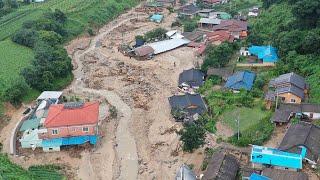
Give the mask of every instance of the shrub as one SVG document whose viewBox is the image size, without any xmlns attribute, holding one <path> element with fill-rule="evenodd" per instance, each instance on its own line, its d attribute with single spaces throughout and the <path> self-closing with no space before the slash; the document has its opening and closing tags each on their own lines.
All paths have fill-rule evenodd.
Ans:
<svg viewBox="0 0 320 180">
<path fill-rule="evenodd" d="M 187 22 L 183 23 L 184 31 L 187 32 L 191 32 L 197 28 L 197 22 L 195 21 L 185 21 Z"/>
<path fill-rule="evenodd" d="M 21 45 L 22 45 L 33 48 L 36 42 L 38 34 L 35 30 L 29 29 L 20 29 L 18 32 L 13 35 L 12 40 L 12 41 Z"/>
<path fill-rule="evenodd" d="M 110 105 L 109 111 L 111 119 L 112 118 L 117 118 L 118 112 L 115 106 Z"/>
<path fill-rule="evenodd" d="M 23 79 L 19 78 L 20 79 L 16 79 L 4 92 L 2 96 L 5 101 L 9 101 L 11 103 L 16 106 L 17 105 L 21 103 L 21 100 L 22 98 L 25 94 L 28 91 L 29 87 Z"/>
</svg>

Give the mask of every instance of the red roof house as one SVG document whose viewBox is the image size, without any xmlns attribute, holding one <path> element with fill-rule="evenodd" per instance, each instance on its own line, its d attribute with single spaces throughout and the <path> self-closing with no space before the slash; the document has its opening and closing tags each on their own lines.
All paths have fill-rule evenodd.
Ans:
<svg viewBox="0 0 320 180">
<path fill-rule="evenodd" d="M 223 42 L 227 41 L 228 42 L 233 42 L 234 40 L 234 36 L 228 31 L 222 30 L 218 30 L 220 31 L 216 31 L 207 33 L 207 35 L 206 39 L 208 43 L 212 43 L 214 45 L 219 45 Z"/>
<path fill-rule="evenodd" d="M 53 138 L 75 136 L 92 135 L 96 135 L 97 131 L 97 127 L 99 116 L 99 102 L 88 102 L 86 103 L 72 103 L 51 105 L 49 109 L 48 115 L 44 122 L 43 126 L 47 129 L 47 133 L 41 134 L 41 137 L 45 139 L 49 138 Z"/>
<path fill-rule="evenodd" d="M 235 38 L 240 39 L 247 37 L 247 26 L 248 26 L 247 22 L 238 20 L 223 20 L 219 25 L 213 26 L 212 30 L 214 31 L 218 31 L 222 30 L 229 31 Z"/>
</svg>

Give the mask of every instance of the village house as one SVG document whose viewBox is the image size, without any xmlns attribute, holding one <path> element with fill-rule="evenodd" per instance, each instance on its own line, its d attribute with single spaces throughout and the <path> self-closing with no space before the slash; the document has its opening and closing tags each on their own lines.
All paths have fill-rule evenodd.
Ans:
<svg viewBox="0 0 320 180">
<path fill-rule="evenodd" d="M 211 13 L 215 12 L 214 11 L 213 9 L 202 9 L 198 11 L 198 15 L 203 18 L 209 18 Z"/>
<path fill-rule="evenodd" d="M 309 179 L 307 174 L 303 172 L 299 172 L 293 171 L 284 170 L 272 168 L 264 168 L 261 173 L 262 176 L 269 178 L 269 180 L 307 180 Z"/>
<path fill-rule="evenodd" d="M 272 102 L 278 100 L 284 103 L 295 103 L 299 104 L 304 101 L 304 100 L 307 96 L 309 87 L 305 81 L 305 79 L 299 75 L 294 73 L 288 73 L 286 74 L 280 75 L 280 76 L 274 79 L 273 79 L 269 82 L 269 86 L 270 90 L 266 94 L 265 98 L 267 102 L 266 104 L 267 108 L 271 108 Z"/>
<path fill-rule="evenodd" d="M 181 121 L 197 120 L 199 116 L 200 115 L 201 115 L 207 111 L 207 108 L 204 101 L 200 95 L 201 94 L 188 94 L 188 93 L 184 95 L 176 95 L 169 97 L 169 101 L 171 108 L 172 113 L 178 112 L 179 113 L 185 113 L 186 117 Z"/>
<path fill-rule="evenodd" d="M 219 25 L 221 22 L 221 20 L 216 18 L 201 18 L 198 23 L 198 27 L 201 28 L 206 29 L 210 29 L 214 27 L 212 26 Z"/>
<path fill-rule="evenodd" d="M 205 6 L 210 7 L 220 4 L 223 4 L 228 2 L 228 0 L 204 0 L 202 1 Z"/>
<path fill-rule="evenodd" d="M 209 17 L 210 18 L 217 18 L 223 20 L 230 20 L 232 18 L 231 14 L 230 14 L 226 12 L 222 12 L 216 11 L 214 12 L 210 12 Z"/>
<path fill-rule="evenodd" d="M 298 118 L 303 121 L 311 122 L 313 121 L 320 120 L 320 104 L 311 104 L 303 103 L 299 104 L 285 103 L 280 103 L 275 111 L 275 112 L 271 119 L 271 122 L 282 125 L 282 124 L 287 123 L 293 118 Z"/>
<path fill-rule="evenodd" d="M 199 70 L 192 68 L 193 69 L 185 70 L 181 73 L 180 72 L 179 78 L 179 82 L 178 80 L 179 85 L 178 86 L 184 91 L 188 92 L 190 88 L 191 89 L 197 89 L 204 84 L 204 73 L 203 73 Z"/>
<path fill-rule="evenodd" d="M 154 1 L 160 4 L 162 4 L 163 7 L 173 7 L 177 4 L 177 0 L 156 0 Z"/>
<path fill-rule="evenodd" d="M 234 92 L 238 92 L 242 89 L 249 91 L 252 89 L 253 85 L 256 75 L 255 73 L 245 70 L 247 71 L 239 71 L 233 74 L 232 76 L 228 77 L 227 81 L 225 85 L 225 88 L 233 90 Z"/>
<path fill-rule="evenodd" d="M 320 148 L 320 127 L 310 123 L 304 122 L 300 122 L 295 124 L 291 124 L 280 144 L 278 148 L 279 150 L 286 151 L 293 153 L 300 153 L 302 147 L 306 149 L 306 157 L 304 158 L 306 162 L 310 163 L 313 167 L 318 164 L 319 164 Z"/>
<path fill-rule="evenodd" d="M 206 43 L 209 43 L 213 45 L 219 45 L 224 42 L 230 42 L 230 43 L 234 42 L 234 38 L 235 39 L 228 31 L 220 30 L 221 31 L 208 32 L 206 35 Z"/>
<path fill-rule="evenodd" d="M 294 153 L 287 152 L 283 151 L 273 148 L 265 147 L 261 146 L 253 145 L 250 157 L 250 161 L 252 162 L 252 166 L 255 168 L 261 168 L 264 166 L 272 166 L 278 168 L 296 170 L 302 169 L 303 163 L 302 163 L 304 158 L 305 158 L 307 151 L 308 150 L 304 147 L 299 147 L 299 151 Z"/>
<path fill-rule="evenodd" d="M 179 32 L 177 31 L 179 30 L 170 30 L 172 31 L 168 31 L 166 34 L 167 37 L 171 39 L 178 39 L 176 38 L 181 39 L 185 37 Z"/>
<path fill-rule="evenodd" d="M 220 24 L 215 26 L 210 30 L 214 31 L 218 31 L 223 30 L 230 32 L 233 37 L 235 37 L 235 39 L 243 39 L 247 37 L 247 22 L 243 21 L 235 20 L 222 20 Z"/>
<path fill-rule="evenodd" d="M 43 91 L 39 96 L 37 99 L 37 101 L 38 103 L 44 100 L 48 100 L 52 102 L 53 104 L 57 104 L 61 99 L 60 99 L 62 95 L 63 92 L 61 91 Z"/>
<path fill-rule="evenodd" d="M 191 18 L 195 17 L 200 9 L 201 8 L 198 8 L 195 4 L 191 3 L 193 4 L 188 4 L 183 6 L 179 8 L 178 12 L 178 16 L 183 17 Z"/>
<path fill-rule="evenodd" d="M 255 56 L 259 59 L 262 60 L 263 64 L 270 64 L 272 65 L 277 62 L 279 58 L 277 54 L 277 49 L 269 45 L 270 46 L 252 46 L 248 48 L 248 54 L 247 51 L 242 51 L 242 56 L 247 56 L 247 55 L 251 56 Z M 244 52 L 246 53 L 243 53 Z"/>
<path fill-rule="evenodd" d="M 224 152 L 219 151 L 213 155 L 203 176 L 202 180 L 213 180 L 217 179 L 222 180 L 236 180 L 238 170 L 239 170 L 240 165 L 236 158 L 232 155 Z"/>
<path fill-rule="evenodd" d="M 50 106 L 47 118 L 45 120 L 42 128 L 39 129 L 42 131 L 39 135 L 39 138 L 42 139 L 42 146 L 44 151 L 59 151 L 61 146 L 70 145 L 75 145 L 82 144 L 86 142 L 90 142 L 91 144 L 95 144 L 98 138 L 98 128 L 99 106 L 99 102 L 90 102 L 84 103 L 79 102 L 73 103 L 59 104 Z"/>
</svg>

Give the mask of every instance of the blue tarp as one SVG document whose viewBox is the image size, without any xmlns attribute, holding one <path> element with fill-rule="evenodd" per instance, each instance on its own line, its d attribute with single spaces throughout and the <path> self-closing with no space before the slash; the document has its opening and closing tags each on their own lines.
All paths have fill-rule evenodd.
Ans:
<svg viewBox="0 0 320 180">
<path fill-rule="evenodd" d="M 74 145 L 78 145 L 83 144 L 87 142 L 90 142 L 90 144 L 96 144 L 98 139 L 98 136 L 78 136 L 76 137 L 60 138 L 56 138 L 44 140 L 42 142 L 42 147 L 55 147 L 59 146 Z"/>
<path fill-rule="evenodd" d="M 260 175 L 255 173 L 252 173 L 250 177 L 250 180 L 271 180 L 271 179 L 265 176 Z"/>
<path fill-rule="evenodd" d="M 256 76 L 255 73 L 254 73 L 250 71 L 241 71 L 234 73 L 232 76 L 228 77 L 227 81 L 225 85 L 226 88 L 236 90 L 244 89 L 247 90 L 251 90 L 253 86 L 254 81 Z"/>
<path fill-rule="evenodd" d="M 163 15 L 159 14 L 153 14 L 150 19 L 152 21 L 159 23 L 162 21 L 163 17 Z"/>
<path fill-rule="evenodd" d="M 136 45 L 135 43 L 134 48 L 140 47 L 140 46 L 144 45 L 145 41 L 141 39 L 137 39 L 136 41 Z"/>
<path fill-rule="evenodd" d="M 277 49 L 271 46 L 252 46 L 248 48 L 250 55 L 254 55 L 258 57 L 258 59 L 262 59 L 264 63 L 265 62 L 270 63 L 274 63 L 278 61 Z"/>
</svg>

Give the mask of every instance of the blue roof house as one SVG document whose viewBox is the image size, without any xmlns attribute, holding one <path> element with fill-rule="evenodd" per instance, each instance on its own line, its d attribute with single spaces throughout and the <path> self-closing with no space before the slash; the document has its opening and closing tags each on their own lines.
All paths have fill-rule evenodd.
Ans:
<svg viewBox="0 0 320 180">
<path fill-rule="evenodd" d="M 150 18 L 151 21 L 159 23 L 163 20 L 163 15 L 159 14 L 153 14 Z"/>
<path fill-rule="evenodd" d="M 276 166 L 284 168 L 287 168 L 295 170 L 302 169 L 302 163 L 304 158 L 305 158 L 307 151 L 305 147 L 301 146 L 301 150 L 300 154 L 291 153 L 272 148 L 265 147 L 253 145 L 252 148 L 251 157 L 251 161 L 253 164 L 253 166 L 258 165 L 267 165 Z"/>
<path fill-rule="evenodd" d="M 275 63 L 277 62 L 279 58 L 277 54 L 277 49 L 269 45 L 270 46 L 252 46 L 248 48 L 250 54 L 256 56 L 264 62 L 262 63 Z"/>
<path fill-rule="evenodd" d="M 225 89 L 226 88 L 234 90 L 239 90 L 243 89 L 248 90 L 248 91 L 252 89 L 253 85 L 256 75 L 256 74 L 250 71 L 241 71 L 234 73 L 232 76 L 228 77 L 227 81 L 225 85 Z"/>
</svg>

